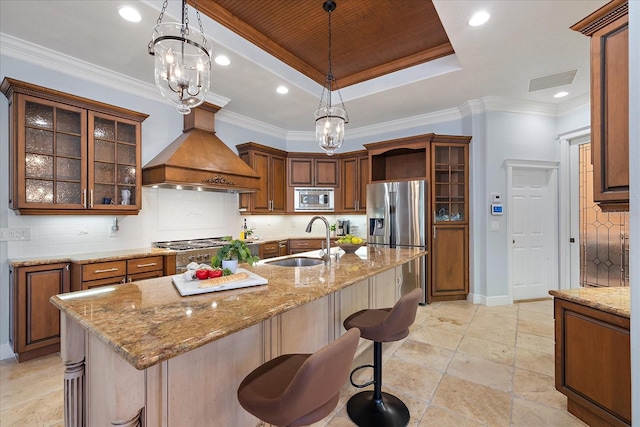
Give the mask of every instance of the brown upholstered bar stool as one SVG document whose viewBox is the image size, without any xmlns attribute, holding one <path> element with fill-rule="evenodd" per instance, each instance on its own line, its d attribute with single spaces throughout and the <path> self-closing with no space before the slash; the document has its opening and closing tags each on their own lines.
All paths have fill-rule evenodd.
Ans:
<svg viewBox="0 0 640 427">
<path fill-rule="evenodd" d="M 374 358 L 373 365 L 363 365 L 356 368 L 351 372 L 350 381 L 355 387 L 362 388 L 374 384 L 374 391 L 363 391 L 352 396 L 347 403 L 347 412 L 352 421 L 361 427 L 407 427 L 410 417 L 409 410 L 401 400 L 390 394 L 382 392 L 382 342 L 398 341 L 409 335 L 409 328 L 415 320 L 417 309 L 422 293 L 422 289 L 415 289 L 409 293 L 401 297 L 392 308 L 378 309 L 367 309 L 356 312 L 348 317 L 343 324 L 346 329 L 359 328 L 362 337 L 374 341 Z M 352 375 L 358 370 L 367 367 L 373 367 L 374 375 L 374 380 L 364 384 L 354 384 Z"/>
<path fill-rule="evenodd" d="M 243 408 L 261 420 L 276 426 L 307 426 L 325 418 L 338 404 L 341 386 L 347 380 L 360 336 L 359 330 L 355 328 L 348 331 L 339 338 L 312 354 L 288 354 L 277 357 L 265 363 L 247 375 L 241 383 L 238 390 L 238 399 Z"/>
</svg>

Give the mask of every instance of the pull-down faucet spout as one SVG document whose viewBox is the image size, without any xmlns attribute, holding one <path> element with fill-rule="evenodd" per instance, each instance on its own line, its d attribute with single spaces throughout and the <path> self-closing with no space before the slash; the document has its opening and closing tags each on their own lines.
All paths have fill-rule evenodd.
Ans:
<svg viewBox="0 0 640 427">
<path fill-rule="evenodd" d="M 312 226 L 315 220 L 320 219 L 325 223 L 326 231 L 326 244 L 322 254 L 322 258 L 326 264 L 330 264 L 331 257 L 330 256 L 330 227 L 329 223 L 325 217 L 319 216 L 314 216 L 310 221 L 307 226 L 305 231 L 310 234 Z"/>
</svg>

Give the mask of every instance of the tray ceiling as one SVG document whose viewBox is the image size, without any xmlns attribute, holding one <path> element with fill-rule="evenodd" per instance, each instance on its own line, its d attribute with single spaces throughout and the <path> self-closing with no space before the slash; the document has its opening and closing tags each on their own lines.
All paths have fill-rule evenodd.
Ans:
<svg viewBox="0 0 640 427">
<path fill-rule="evenodd" d="M 336 0 L 336 10 L 332 12 L 332 71 L 340 87 L 345 87 L 454 53 L 453 48 L 431 1 L 419 0 Z M 201 12 L 243 37 L 318 83 L 323 84 L 328 70 L 328 13 L 323 10 L 323 0 L 277 0 L 265 1 L 229 0 L 202 0 L 195 2 Z"/>
</svg>

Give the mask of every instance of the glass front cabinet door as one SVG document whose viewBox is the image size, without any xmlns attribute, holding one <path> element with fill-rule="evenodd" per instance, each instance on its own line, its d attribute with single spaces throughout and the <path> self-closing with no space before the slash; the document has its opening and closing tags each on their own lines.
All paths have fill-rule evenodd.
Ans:
<svg viewBox="0 0 640 427">
<path fill-rule="evenodd" d="M 58 209 L 82 209 L 85 199 L 83 192 L 87 187 L 86 143 L 86 110 L 43 100 L 29 96 L 24 96 L 19 100 L 17 120 L 18 124 L 18 137 L 16 143 L 15 156 L 17 173 L 13 204 L 25 208 L 38 208 L 46 206 Z"/>
<path fill-rule="evenodd" d="M 142 114 L 7 78 L 0 87 L 9 100 L 10 164 L 10 207 L 22 214 L 137 214 L 141 207 L 141 123 L 147 116 Z"/>
<path fill-rule="evenodd" d="M 467 187 L 468 177 L 467 163 L 468 153 L 468 144 L 446 144 L 434 143 L 432 147 L 433 163 L 433 170 L 432 174 L 434 197 L 433 204 L 434 208 L 433 217 L 433 223 L 443 223 L 452 222 L 463 223 L 468 222 L 468 191 Z"/>
<path fill-rule="evenodd" d="M 90 202 L 94 209 L 111 210 L 125 210 L 136 209 L 140 196 L 140 151 L 139 147 L 140 135 L 140 123 L 92 112 L 89 116 L 89 155 L 91 167 L 89 169 L 89 185 L 91 189 Z"/>
</svg>

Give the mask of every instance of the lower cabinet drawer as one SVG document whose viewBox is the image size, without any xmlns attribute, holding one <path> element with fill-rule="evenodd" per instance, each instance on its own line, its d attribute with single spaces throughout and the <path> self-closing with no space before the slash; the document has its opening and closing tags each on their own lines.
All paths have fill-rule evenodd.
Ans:
<svg viewBox="0 0 640 427">
<path fill-rule="evenodd" d="M 289 251 L 300 250 L 306 250 L 321 249 L 322 245 L 322 239 L 303 239 L 299 240 L 289 240 Z"/>
<path fill-rule="evenodd" d="M 260 246 L 260 258 L 264 259 L 271 258 L 278 256 L 278 246 L 277 242 L 267 242 Z"/>
<path fill-rule="evenodd" d="M 132 275 L 128 275 L 127 278 L 127 282 L 134 282 L 136 281 L 148 279 L 162 277 L 164 275 L 162 270 L 158 271 L 153 271 L 137 273 Z"/>
<path fill-rule="evenodd" d="M 132 259 L 127 261 L 127 274 L 131 276 L 140 273 L 144 273 L 149 272 L 158 271 L 162 272 L 163 268 L 163 256 L 155 256 L 153 257 L 148 257 Z"/>
<path fill-rule="evenodd" d="M 118 277 L 119 276 L 125 276 L 127 273 L 127 262 L 123 260 L 119 261 L 111 261 L 89 264 L 83 265 L 82 270 L 82 282 Z"/>
<path fill-rule="evenodd" d="M 325 239 L 320 238 L 316 239 L 289 239 L 288 244 L 289 254 L 294 254 L 309 251 L 322 249 L 324 246 Z M 332 246 L 336 246 L 336 239 L 332 238 L 330 242 Z"/>
<path fill-rule="evenodd" d="M 102 279 L 87 281 L 82 282 L 82 286 L 81 289 L 84 290 L 91 289 L 97 287 L 103 286 L 124 284 L 126 281 L 126 276 L 121 275 L 118 276 Z"/>
</svg>

